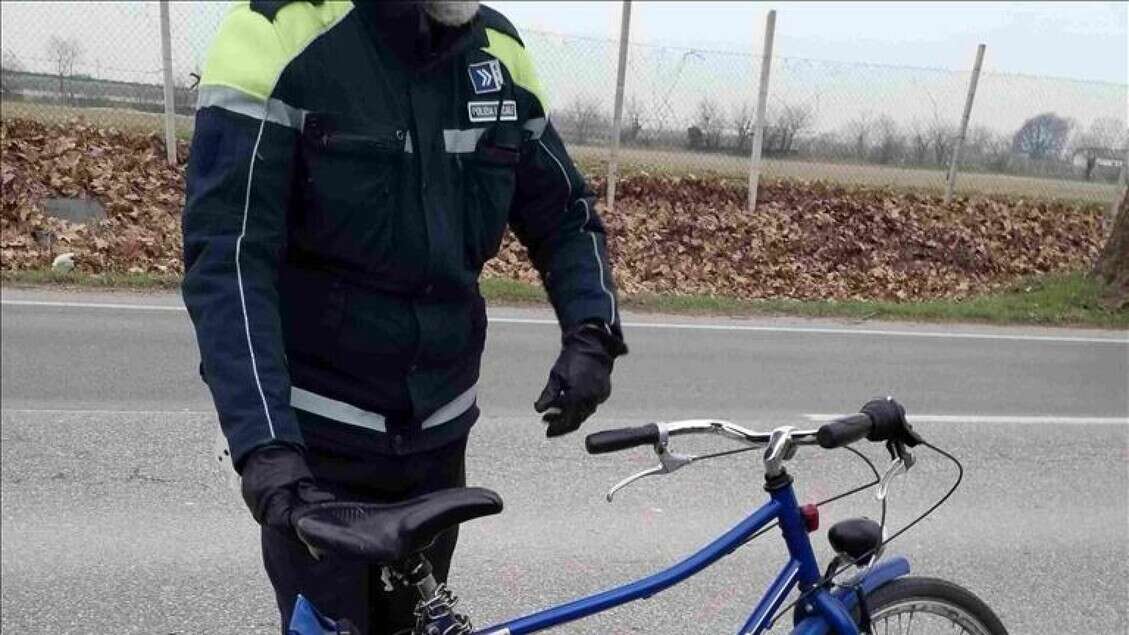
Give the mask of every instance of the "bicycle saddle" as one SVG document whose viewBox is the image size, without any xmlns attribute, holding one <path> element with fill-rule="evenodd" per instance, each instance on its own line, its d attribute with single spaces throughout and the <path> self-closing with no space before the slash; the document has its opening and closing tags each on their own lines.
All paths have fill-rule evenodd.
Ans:
<svg viewBox="0 0 1129 635">
<path fill-rule="evenodd" d="M 335 501 L 308 505 L 295 513 L 293 522 L 297 535 L 315 555 L 325 552 L 362 559 L 375 564 L 389 564 L 398 562 L 428 547 L 441 532 L 458 524 L 476 518 L 499 513 L 503 506 L 500 495 L 488 489 L 472 487 L 441 490 L 400 502 L 387 504 Z"/>
</svg>

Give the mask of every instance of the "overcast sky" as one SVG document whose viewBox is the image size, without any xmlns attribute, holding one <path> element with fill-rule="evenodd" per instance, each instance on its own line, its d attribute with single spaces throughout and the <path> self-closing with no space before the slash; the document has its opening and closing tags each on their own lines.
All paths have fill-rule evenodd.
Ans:
<svg viewBox="0 0 1129 635">
<path fill-rule="evenodd" d="M 761 51 L 765 13 L 770 9 L 777 9 L 776 51 L 779 55 L 851 62 L 862 62 L 961 69 L 970 68 L 977 43 L 988 44 L 985 69 L 1121 83 L 1129 83 L 1129 4 L 1122 2 L 699 2 L 634 2 L 631 23 L 632 40 L 636 41 Z M 504 12 L 520 27 L 618 39 L 621 4 L 617 2 L 522 2 L 502 1 L 488 3 Z"/>
</svg>

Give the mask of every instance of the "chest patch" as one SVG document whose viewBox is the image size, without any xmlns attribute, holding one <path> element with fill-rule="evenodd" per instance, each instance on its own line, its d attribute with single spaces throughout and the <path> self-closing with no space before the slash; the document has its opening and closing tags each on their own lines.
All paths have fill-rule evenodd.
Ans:
<svg viewBox="0 0 1129 635">
<path fill-rule="evenodd" d="M 504 82 L 499 60 L 494 59 L 468 65 L 468 72 L 474 92 L 477 95 L 499 92 Z"/>
<path fill-rule="evenodd" d="M 517 105 L 515 100 L 504 100 L 500 101 L 472 101 L 467 103 L 469 121 L 473 123 L 480 123 L 502 121 L 517 121 Z"/>
</svg>

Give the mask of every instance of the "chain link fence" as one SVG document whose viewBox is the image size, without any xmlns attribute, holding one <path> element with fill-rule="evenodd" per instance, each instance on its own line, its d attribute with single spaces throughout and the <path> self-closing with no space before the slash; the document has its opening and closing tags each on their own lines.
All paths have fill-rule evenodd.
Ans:
<svg viewBox="0 0 1129 635">
<path fill-rule="evenodd" d="M 4 3 L 2 27 L 2 69 L 0 73 L 0 113 L 4 118 L 21 117 L 56 123 L 79 117 L 92 124 L 143 132 L 159 132 L 163 129 L 164 95 L 159 9 L 158 2 L 50 2 L 16 1 Z M 170 2 L 170 14 L 175 116 L 177 135 L 190 136 L 196 96 L 193 86 L 210 39 L 230 3 L 224 2 Z"/>
<path fill-rule="evenodd" d="M 779 57 L 773 57 L 763 149 L 762 176 L 943 189 L 971 72 Z M 161 131 L 164 105 L 158 4 L 154 2 L 4 2 L 1 115 L 59 122 L 78 116 L 94 124 L 151 132 Z M 985 72 L 980 79 L 960 163 L 957 191 L 1109 201 L 1117 196 L 1126 158 L 1129 85 Z M 650 44 L 630 44 L 619 156 L 622 169 L 745 177 L 749 170 L 761 56 L 752 52 L 712 50 Z M 611 138 L 618 41 L 523 29 L 523 36 L 550 95 L 554 121 L 580 162 L 593 171 L 608 159 Z M 208 44 L 227 7 L 227 2 L 172 2 L 170 12 L 176 133 L 190 135 L 195 97 L 193 85 Z"/>
<path fill-rule="evenodd" d="M 972 71 L 850 63 L 776 56 L 772 62 L 761 175 L 943 190 Z M 1126 154 L 1129 85 L 982 72 L 961 157 L 957 191 L 1041 196 L 1107 201 L 1115 199 Z M 619 162 L 629 169 L 683 173 L 715 173 L 743 178 L 749 173 L 761 57 L 757 54 L 633 43 L 629 46 Z M 618 42 L 525 30 L 523 36 L 549 89 L 555 123 L 577 157 L 591 163 L 606 161 L 611 140 Z M 578 67 L 584 69 L 583 81 L 576 81 Z"/>
</svg>

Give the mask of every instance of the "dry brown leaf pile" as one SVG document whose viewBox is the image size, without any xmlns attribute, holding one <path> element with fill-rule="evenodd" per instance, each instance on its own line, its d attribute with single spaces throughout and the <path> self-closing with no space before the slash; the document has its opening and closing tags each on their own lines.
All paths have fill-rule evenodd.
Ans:
<svg viewBox="0 0 1129 635">
<path fill-rule="evenodd" d="M 1088 268 L 1102 246 L 1101 208 L 1094 204 L 995 197 L 960 197 L 947 206 L 938 195 L 883 188 L 845 186 L 818 182 L 776 181 L 760 187 L 757 212 L 746 213 L 747 188 L 714 178 L 663 177 L 638 174 L 619 180 L 614 214 L 604 214 L 617 281 L 624 292 L 672 292 L 684 294 L 715 294 L 746 298 L 845 299 L 849 298 L 896 299 L 956 298 L 988 290 L 1030 274 Z M 498 259 L 488 267 L 491 274 L 536 281 L 521 248 L 510 235 Z M 592 180 L 604 196 L 600 178 Z"/>
<path fill-rule="evenodd" d="M 619 181 L 615 214 L 604 214 L 616 276 L 622 291 L 728 295 L 745 298 L 859 298 L 914 299 L 967 296 L 1031 274 L 1087 268 L 1099 251 L 1102 232 L 1099 205 L 983 196 L 958 199 L 946 206 L 938 196 L 899 190 L 787 181 L 762 185 L 757 212 L 745 213 L 746 188 L 713 178 L 655 176 L 637 173 Z M 180 212 L 184 195 L 183 162 L 174 169 L 166 166 L 161 138 L 96 128 L 75 122 L 65 126 L 49 126 L 22 120 L 5 120 L 1 129 L 3 207 L 0 219 L 0 256 L 4 270 L 46 268 L 57 253 L 75 251 L 78 269 L 90 272 L 180 272 Z M 43 216 L 40 201 L 49 196 L 95 197 L 107 210 L 107 219 L 84 227 Z M 509 235 L 498 258 L 489 265 L 486 274 L 535 281 L 536 276 L 517 242 Z M 178 154 L 185 158 L 188 149 L 182 141 Z M 592 182 L 602 192 L 602 178 Z"/>
<path fill-rule="evenodd" d="M 2 184 L 2 214 L 0 218 L 0 259 L 5 270 L 13 270 L 49 267 L 54 254 L 74 251 L 79 271 L 173 273 L 181 270 L 180 214 L 184 199 L 184 160 L 188 145 L 181 141 L 177 151 L 182 163 L 174 168 L 167 166 L 164 143 L 158 135 L 142 135 L 98 128 L 78 122 L 63 126 L 47 126 L 36 122 L 14 119 L 0 122 L 0 180 Z M 41 200 L 55 196 L 94 198 L 105 207 L 106 219 L 84 225 L 68 223 L 42 214 Z"/>
</svg>

